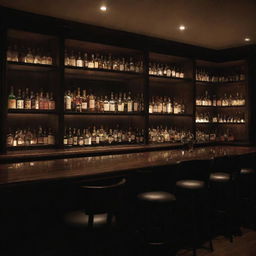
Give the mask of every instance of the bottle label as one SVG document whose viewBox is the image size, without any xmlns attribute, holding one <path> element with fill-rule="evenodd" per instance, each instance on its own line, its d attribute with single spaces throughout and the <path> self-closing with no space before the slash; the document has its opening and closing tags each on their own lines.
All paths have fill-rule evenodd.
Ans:
<svg viewBox="0 0 256 256">
<path fill-rule="evenodd" d="M 14 99 L 9 99 L 8 102 L 8 109 L 16 109 L 16 100 Z"/>
<path fill-rule="evenodd" d="M 82 102 L 82 110 L 87 110 L 87 102 Z"/>
<path fill-rule="evenodd" d="M 65 145 L 69 144 L 68 143 L 68 142 L 67 138 L 64 138 L 63 143 Z"/>
<path fill-rule="evenodd" d="M 95 100 L 93 99 L 94 100 L 90 100 L 89 103 L 89 108 L 93 110 L 95 109 Z"/>
<path fill-rule="evenodd" d="M 104 103 L 104 111 L 107 111 L 105 112 L 110 111 L 110 108 L 109 103 Z"/>
<path fill-rule="evenodd" d="M 31 100 L 25 100 L 25 109 L 31 109 Z"/>
<path fill-rule="evenodd" d="M 128 110 L 128 112 L 132 112 L 132 102 L 128 102 L 127 112 Z"/>
<path fill-rule="evenodd" d="M 53 145 L 55 144 L 55 137 L 52 135 L 48 135 L 48 144 Z"/>
<path fill-rule="evenodd" d="M 23 109 L 24 107 L 24 101 L 22 100 L 17 100 L 17 109 Z"/>
<path fill-rule="evenodd" d="M 66 99 L 66 110 L 71 110 L 71 99 L 72 98 L 68 97 Z"/>
<path fill-rule="evenodd" d="M 83 67 L 83 61 L 81 60 L 77 60 L 77 67 Z"/>
<path fill-rule="evenodd" d="M 115 110 L 115 104 L 110 104 L 109 108 L 109 112 L 110 111 L 114 112 Z"/>
</svg>

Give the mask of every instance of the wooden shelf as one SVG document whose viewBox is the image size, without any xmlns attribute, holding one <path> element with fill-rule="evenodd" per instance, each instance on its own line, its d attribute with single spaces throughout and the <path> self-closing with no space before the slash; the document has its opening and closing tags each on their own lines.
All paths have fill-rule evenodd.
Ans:
<svg viewBox="0 0 256 256">
<path fill-rule="evenodd" d="M 149 75 L 149 81 L 156 82 L 173 83 L 187 83 L 185 82 L 189 83 L 193 82 L 193 79 L 187 78 L 181 78 L 169 77 L 163 76 Z"/>
<path fill-rule="evenodd" d="M 96 115 L 109 116 L 113 115 L 116 116 L 142 116 L 146 114 L 142 112 L 135 112 L 131 113 L 127 112 L 122 113 L 121 111 L 121 113 L 115 112 L 77 112 L 71 111 L 69 112 L 67 111 L 63 113 L 66 115 L 75 115 L 88 116 L 86 115 L 91 116 L 95 115 L 98 116 Z"/>
<path fill-rule="evenodd" d="M 75 76 L 88 79 L 103 80 L 118 80 L 116 81 L 125 80 L 129 80 L 141 78 L 143 77 L 143 73 L 129 72 L 125 72 L 112 70 L 100 69 L 93 69 L 78 67 L 72 67 L 66 66 L 65 69 L 65 74 L 71 76 Z"/>
<path fill-rule="evenodd" d="M 247 123 L 234 123 L 226 122 L 222 123 L 216 122 L 218 123 L 208 122 L 194 122 L 197 124 L 203 124 L 218 125 L 244 125 Z"/>
<path fill-rule="evenodd" d="M 15 62 L 7 62 L 7 68 L 10 70 L 28 71 L 40 71 L 44 72 L 56 70 L 57 68 L 57 67 L 53 65 L 35 64 L 31 63 Z"/>
<path fill-rule="evenodd" d="M 193 117 L 193 115 L 191 114 L 169 114 L 155 113 L 150 113 L 149 116 L 160 116 L 167 117 L 168 116 L 173 117 L 177 116 L 178 117 Z"/>
<path fill-rule="evenodd" d="M 57 114 L 56 110 L 42 110 L 26 109 L 9 109 L 8 112 L 8 114 Z"/>
<path fill-rule="evenodd" d="M 222 85 L 237 85 L 247 83 L 247 80 L 241 80 L 241 81 L 225 82 L 214 82 L 200 81 L 196 81 L 196 84 L 200 85 L 204 85 L 215 86 L 216 84 L 216 87 Z"/>
<path fill-rule="evenodd" d="M 221 108 L 245 108 L 246 106 L 246 105 L 232 106 L 211 106 L 213 105 L 209 106 L 196 105 L 196 107 L 203 108 L 216 108 L 214 109 Z"/>
<path fill-rule="evenodd" d="M 31 145 L 27 146 L 23 145 L 22 146 L 18 146 L 14 147 L 7 146 L 7 150 L 10 151 L 14 151 L 27 150 L 46 149 L 52 149 L 56 147 L 56 145 Z"/>
</svg>

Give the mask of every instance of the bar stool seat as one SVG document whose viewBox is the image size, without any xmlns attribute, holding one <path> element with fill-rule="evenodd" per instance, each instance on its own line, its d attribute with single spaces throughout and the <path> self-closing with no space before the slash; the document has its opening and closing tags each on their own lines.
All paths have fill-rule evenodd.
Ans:
<svg viewBox="0 0 256 256">
<path fill-rule="evenodd" d="M 176 187 L 179 188 L 187 189 L 191 190 L 195 190 L 204 188 L 205 184 L 205 182 L 204 181 L 196 180 L 180 180 L 176 182 Z"/>
<path fill-rule="evenodd" d="M 167 192 L 161 191 L 149 191 L 151 192 L 146 192 L 138 194 L 137 196 L 138 200 L 147 202 L 156 203 L 168 203 L 176 200 L 175 196 L 172 194 Z"/>
<path fill-rule="evenodd" d="M 226 182 L 230 181 L 231 177 L 232 176 L 228 173 L 220 172 L 213 172 L 215 173 L 211 173 L 209 179 L 210 181 L 217 182 Z"/>
<path fill-rule="evenodd" d="M 254 174 L 255 172 L 255 170 L 251 168 L 243 168 L 240 170 L 240 174 Z"/>
<path fill-rule="evenodd" d="M 89 228 L 89 224 L 90 220 L 89 221 L 90 216 L 85 213 L 84 211 L 78 210 L 79 211 L 75 211 L 67 213 L 64 217 L 64 221 L 67 226 L 78 229 L 85 230 Z M 104 213 L 100 214 L 94 214 L 93 219 L 93 228 L 96 229 L 107 228 L 109 225 L 108 214 Z M 114 226 L 116 225 L 116 219 L 114 215 L 111 220 L 111 225 Z"/>
</svg>

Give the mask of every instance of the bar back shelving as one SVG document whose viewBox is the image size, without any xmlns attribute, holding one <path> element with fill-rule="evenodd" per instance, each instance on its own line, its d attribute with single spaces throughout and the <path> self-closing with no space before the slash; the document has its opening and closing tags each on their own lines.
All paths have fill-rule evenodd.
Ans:
<svg viewBox="0 0 256 256">
<path fill-rule="evenodd" d="M 223 58 L 219 62 L 209 53 L 206 61 L 196 57 L 200 51 L 199 47 L 195 56 L 191 53 L 187 56 L 182 55 L 176 43 L 171 50 L 162 40 L 141 38 L 137 48 L 135 47 L 138 37 L 111 31 L 114 38 L 101 40 L 99 31 L 95 40 L 91 40 L 93 36 L 84 36 L 85 31 L 77 31 L 84 26 L 70 25 L 68 29 L 65 22 L 60 20 L 56 31 L 48 35 L 31 25 L 34 32 L 11 25 L 2 30 L 1 51 L 1 96 L 2 101 L 1 116 L 1 154 L 11 150 L 43 148 L 63 149 L 89 146 L 97 151 L 96 146 L 123 145 L 124 150 L 127 145 L 136 144 L 142 148 L 150 144 L 151 150 L 154 145 L 158 148 L 183 145 L 183 139 L 188 136 L 194 137 L 198 143 L 239 143 L 250 144 L 251 107 L 249 91 L 250 83 L 250 63 L 245 56 L 239 60 L 230 61 Z M 119 46 L 126 36 L 130 39 L 131 48 L 128 40 L 124 47 Z M 192 48 L 187 46 L 186 55 Z M 34 143 L 40 136 L 40 143 Z M 185 49 L 183 44 L 180 49 Z M 202 49 L 202 55 L 206 52 Z"/>
</svg>

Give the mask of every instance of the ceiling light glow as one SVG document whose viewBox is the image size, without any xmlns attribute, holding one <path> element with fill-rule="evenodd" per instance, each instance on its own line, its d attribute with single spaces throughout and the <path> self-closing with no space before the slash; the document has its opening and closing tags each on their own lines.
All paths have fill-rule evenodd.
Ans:
<svg viewBox="0 0 256 256">
<path fill-rule="evenodd" d="M 244 40 L 244 41 L 249 42 L 252 40 L 248 37 L 247 36 Z"/>
<path fill-rule="evenodd" d="M 103 5 L 100 7 L 100 10 L 104 12 L 107 11 L 107 6 Z"/>
<path fill-rule="evenodd" d="M 183 25 L 180 25 L 179 28 L 179 30 L 183 31 L 187 28 Z"/>
</svg>

